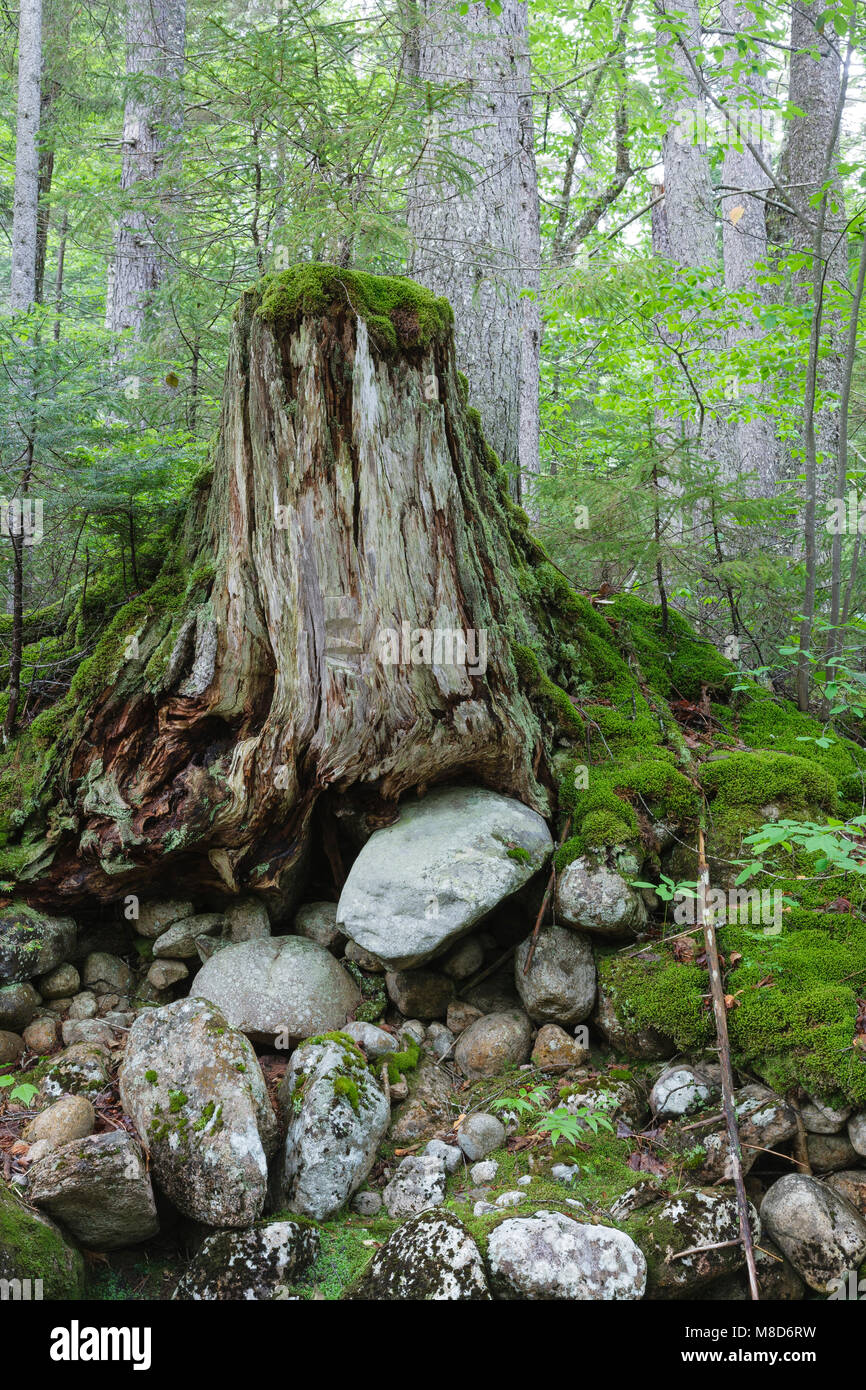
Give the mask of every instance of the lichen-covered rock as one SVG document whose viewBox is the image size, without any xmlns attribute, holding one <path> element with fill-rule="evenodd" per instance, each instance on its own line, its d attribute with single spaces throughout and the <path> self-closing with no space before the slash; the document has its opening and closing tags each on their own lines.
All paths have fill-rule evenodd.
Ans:
<svg viewBox="0 0 866 1390">
<path fill-rule="evenodd" d="M 295 1282 L 318 1257 L 320 1245 L 318 1233 L 310 1227 L 293 1221 L 271 1221 L 245 1231 L 221 1231 L 207 1237 L 181 1278 L 172 1297 L 177 1300 L 198 1301 L 269 1301 L 282 1296 L 287 1286 Z"/>
<path fill-rule="evenodd" d="M 646 1287 L 647 1267 L 643 1253 L 628 1235 L 613 1228 L 582 1223 L 560 1212 L 541 1210 L 528 1217 L 509 1218 L 491 1232 L 488 1243 L 488 1259 L 494 1293 L 504 1299 L 601 1301 L 642 1299 Z"/>
<path fill-rule="evenodd" d="M 399 1045 L 396 1036 L 369 1022 L 357 1021 L 347 1023 L 341 1031 L 346 1033 L 351 1039 L 362 1047 L 367 1057 L 373 1060 L 398 1050 Z"/>
<path fill-rule="evenodd" d="M 497 1075 L 511 1065 L 521 1065 L 529 1060 L 532 1042 L 532 1027 L 529 1019 L 520 1009 L 504 1012 L 487 1014 L 465 1029 L 458 1038 L 454 1052 L 455 1060 L 465 1076 L 471 1079 Z"/>
<path fill-rule="evenodd" d="M 81 1253 L 67 1244 L 54 1222 L 24 1207 L 4 1182 L 0 1181 L 0 1280 L 17 1281 L 30 1281 L 30 1298 L 54 1301 L 81 1299 L 84 1291 L 84 1262 Z"/>
<path fill-rule="evenodd" d="M 346 1034 L 309 1041 L 295 1051 L 279 1092 L 279 1105 L 288 1122 L 282 1177 L 282 1192 L 289 1210 L 324 1221 L 342 1209 L 366 1178 L 390 1120 L 390 1105 L 357 1046 Z"/>
<path fill-rule="evenodd" d="M 633 933 L 641 929 L 647 921 L 647 910 L 641 894 L 629 885 L 621 874 L 604 864 L 597 864 L 585 856 L 579 856 L 569 863 L 557 879 L 556 898 L 557 919 L 567 926 L 578 928 L 603 936 L 620 936 Z"/>
<path fill-rule="evenodd" d="M 533 937 L 527 937 L 519 946 L 515 955 L 515 984 L 527 1014 L 535 1023 L 556 1023 L 570 1027 L 588 1018 L 592 1011 L 596 994 L 596 968 L 590 939 L 584 934 L 557 926 L 546 926 L 539 931 L 530 968 L 525 972 Z"/>
<path fill-rule="evenodd" d="M 820 1135 L 833 1135 L 841 1133 L 851 1113 L 851 1107 L 838 1108 L 817 1098 L 810 1097 L 800 1108 L 804 1126 L 808 1133 Z"/>
<path fill-rule="evenodd" d="M 809 1286 L 817 1292 L 828 1293 L 834 1281 L 850 1269 L 857 1267 L 866 1255 L 866 1221 L 838 1190 L 805 1174 L 788 1174 L 773 1184 L 764 1196 L 761 1206 L 761 1218 L 769 1234 Z"/>
<path fill-rule="evenodd" d="M 41 1088 L 46 1098 L 55 1099 L 65 1094 L 92 1096 L 103 1090 L 109 1083 L 107 1055 L 104 1047 L 97 1043 L 80 1041 L 71 1044 L 53 1058 L 43 1077 Z"/>
<path fill-rule="evenodd" d="M 704 1107 L 713 1095 L 719 1094 L 719 1084 L 701 1069 L 686 1064 L 678 1064 L 664 1070 L 657 1079 L 650 1094 L 650 1106 L 655 1116 L 660 1119 L 676 1118 L 694 1113 Z"/>
<path fill-rule="evenodd" d="M 444 1018 L 454 993 L 454 982 L 444 974 L 428 970 L 410 970 L 386 973 L 386 986 L 389 997 L 404 1017 L 426 1020 Z"/>
<path fill-rule="evenodd" d="M 239 1029 L 256 1042 L 273 1045 L 278 1038 L 284 1044 L 342 1028 L 360 1003 L 361 994 L 353 979 L 325 948 L 301 936 L 256 939 L 226 947 L 210 958 L 194 978 L 191 993 L 212 1001 L 223 1011 L 231 1026 Z"/>
<path fill-rule="evenodd" d="M 577 1078 L 569 1084 L 569 1089 L 560 1091 L 560 1101 L 572 1115 L 586 1109 L 604 1114 L 612 1121 L 623 1120 L 633 1129 L 641 1129 L 648 1112 L 646 1096 L 639 1082 L 631 1077 L 602 1074 L 594 1078 Z"/>
<path fill-rule="evenodd" d="M 742 1171 L 747 1173 L 765 1150 L 777 1150 L 797 1133 L 797 1122 L 794 1110 L 772 1091 L 760 1085 L 752 1084 L 739 1089 L 734 1096 L 740 1142 Z M 697 1181 L 706 1184 L 733 1180 L 730 1145 L 724 1119 L 716 1119 L 714 1123 L 698 1129 L 691 1126 L 679 1132 L 671 1126 L 666 1132 L 666 1142 L 682 1149 L 693 1150 L 696 1144 L 705 1150 L 701 1166 L 689 1169 Z"/>
<path fill-rule="evenodd" d="M 641 1208 L 627 1222 L 630 1234 L 643 1251 L 648 1265 L 647 1297 L 661 1299 L 689 1296 L 719 1278 L 734 1273 L 744 1265 L 745 1258 L 741 1242 L 738 1211 L 735 1197 L 697 1188 L 692 1191 L 682 1191 L 671 1197 Z M 753 1240 L 757 1245 L 761 1234 L 761 1221 L 750 1202 L 749 1209 Z"/>
<path fill-rule="evenodd" d="M 446 950 L 541 869 L 552 851 L 551 834 L 541 815 L 512 798 L 478 787 L 437 787 L 420 801 L 402 804 L 397 821 L 371 835 L 354 862 L 341 895 L 337 913 L 337 925 L 351 939 L 397 971 L 420 965 Z"/>
<path fill-rule="evenodd" d="M 396 1145 L 411 1144 L 430 1137 L 440 1130 L 449 1127 L 452 1118 L 451 1099 L 451 1083 L 447 1072 L 431 1059 L 423 1057 L 415 1071 L 407 1073 L 410 1095 L 394 1112 L 389 1139 Z"/>
<path fill-rule="evenodd" d="M 76 924 L 69 917 L 54 917 L 20 902 L 0 909 L 0 983 L 17 983 L 26 981 L 49 971 L 62 962 L 73 950 L 76 938 Z"/>
<path fill-rule="evenodd" d="M 386 1209 L 392 1218 L 411 1216 L 431 1208 L 440 1206 L 444 1202 L 446 1193 L 446 1170 L 442 1159 L 436 1154 L 409 1155 L 402 1159 L 393 1177 L 384 1189 L 383 1198 Z"/>
<path fill-rule="evenodd" d="M 51 1000 L 73 996 L 79 991 L 81 983 L 79 973 L 76 967 L 70 963 L 65 963 L 56 967 L 45 975 L 38 978 L 36 982 L 38 990 L 44 1000 Z"/>
<path fill-rule="evenodd" d="M 451 1213 L 427 1210 L 408 1220 L 395 1231 L 376 1254 L 362 1277 L 352 1290 L 351 1297 L 371 1301 L 487 1301 L 490 1297 L 483 1260 L 474 1239 Z"/>
<path fill-rule="evenodd" d="M 276 1145 L 277 1126 L 257 1057 L 247 1038 L 231 1027 L 223 1014 L 208 1000 L 192 997 L 140 1013 L 132 1026 L 120 1078 L 121 1100 L 148 1148 L 155 1180 L 183 1214 L 209 1225 L 241 1228 L 252 1224 L 261 1213 L 267 1190 L 267 1159 Z"/>
<path fill-rule="evenodd" d="M 533 1048 L 531 1060 L 534 1066 L 543 1071 L 562 1071 L 583 1065 L 589 1060 L 589 1050 L 581 1045 L 562 1028 L 555 1024 L 544 1024 L 539 1030 Z"/>
<path fill-rule="evenodd" d="M 65 1095 L 44 1109 L 28 1124 L 23 1133 L 24 1140 L 32 1144 L 42 1140 L 51 1150 L 92 1134 L 95 1126 L 95 1112 L 91 1103 L 84 1095 Z"/>
<path fill-rule="evenodd" d="M 138 1143 L 127 1132 L 113 1131 L 77 1139 L 53 1151 L 33 1165 L 28 1176 L 28 1196 L 34 1205 L 44 1209 L 67 1228 L 83 1246 L 99 1250 L 123 1248 L 151 1238 L 159 1229 L 151 1183 L 143 1153 Z"/>
</svg>

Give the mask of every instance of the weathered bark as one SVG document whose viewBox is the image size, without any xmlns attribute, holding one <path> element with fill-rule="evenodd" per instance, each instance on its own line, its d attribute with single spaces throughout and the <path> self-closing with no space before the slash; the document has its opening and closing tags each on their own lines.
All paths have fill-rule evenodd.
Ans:
<svg viewBox="0 0 866 1390">
<path fill-rule="evenodd" d="M 398 798 L 432 781 L 465 776 L 546 809 L 550 729 L 533 708 L 518 679 L 513 642 L 536 642 L 551 604 L 530 613 L 516 581 L 517 568 L 544 561 L 506 497 L 489 450 L 460 392 L 447 304 L 424 297 L 436 330 L 419 328 L 418 290 L 404 282 L 375 282 L 398 289 L 393 309 L 359 318 L 353 310 L 370 278 L 317 267 L 324 286 L 313 313 L 286 306 L 292 274 L 245 296 L 234 321 L 212 485 L 190 508 L 184 561 L 170 560 L 155 589 L 129 606 L 72 687 L 73 737 L 60 753 L 67 798 L 54 806 L 40 857 L 24 874 L 35 902 L 113 900 L 154 880 L 180 887 L 194 876 L 200 892 L 254 890 L 285 911 L 310 843 L 314 812 L 347 824 L 360 813 L 391 816 Z M 487 636 L 486 664 L 427 652 L 416 634 L 413 651 L 429 659 L 404 661 L 404 624 L 415 634 L 457 632 Z"/>
<path fill-rule="evenodd" d="M 27 311 L 36 299 L 37 227 L 39 197 L 39 136 L 42 52 L 42 0 L 21 0 L 19 26 L 18 81 L 15 175 L 13 213 L 10 304 L 13 311 Z"/>
<path fill-rule="evenodd" d="M 752 72 L 730 81 L 726 104 L 735 114 L 729 125 L 721 178 L 723 194 L 721 204 L 725 286 L 731 293 L 746 292 L 759 304 L 763 298 L 758 282 L 758 267 L 767 260 L 766 204 L 759 191 L 767 189 L 767 179 L 752 149 L 767 163 L 763 139 L 763 104 L 766 99 L 766 80 L 760 72 Z M 758 496 L 772 497 L 781 473 L 781 455 L 771 418 L 757 412 L 765 403 L 760 381 L 749 382 L 750 403 L 755 418 L 738 420 L 734 426 L 741 472 L 755 477 L 752 489 Z M 728 347 L 734 355 L 741 346 L 757 341 L 764 333 L 756 315 L 745 306 L 736 326 L 728 331 Z M 724 0 L 722 7 L 723 28 L 735 34 L 748 32 L 755 19 L 742 0 Z M 731 50 L 725 65 L 731 70 L 735 50 Z"/>
<path fill-rule="evenodd" d="M 148 306 L 164 274 L 163 230 L 163 208 L 158 185 L 163 169 L 168 134 L 179 127 L 182 111 L 176 90 L 182 76 L 185 38 L 185 0 L 129 0 L 127 19 L 127 77 L 133 84 L 124 112 L 121 190 L 124 204 L 115 235 L 114 257 L 110 267 L 106 311 L 106 326 L 116 334 L 129 330 L 139 338 L 143 332 Z"/>
<path fill-rule="evenodd" d="M 779 233 L 795 250 L 808 256 L 810 264 L 795 278 L 794 299 L 805 305 L 813 299 L 811 260 L 818 251 L 826 298 L 839 288 L 850 289 L 844 192 L 838 170 L 839 152 L 837 111 L 842 83 L 842 63 L 839 40 L 830 24 L 818 32 L 817 23 L 823 6 L 797 0 L 792 9 L 789 101 L 804 114 L 790 118 L 780 172 L 792 206 L 800 216 L 780 218 Z M 818 391 L 838 396 L 842 380 L 844 345 L 844 317 L 838 310 L 824 313 L 822 331 L 832 350 L 821 359 L 818 377 Z M 819 478 L 829 480 L 838 455 L 839 413 L 837 401 L 830 401 L 817 412 L 815 425 Z M 817 237 L 818 210 L 812 201 L 827 178 L 832 184 L 821 232 Z M 793 460 L 793 472 L 802 470 L 802 461 Z"/>
<path fill-rule="evenodd" d="M 468 15 L 458 18 L 436 0 L 419 0 L 410 66 L 419 87 L 430 91 L 429 144 L 414 184 L 407 212 L 414 245 L 409 273 L 421 283 L 450 300 L 456 313 L 458 363 L 468 376 L 473 403 L 479 408 L 489 442 L 507 469 L 517 477 L 538 473 L 538 384 L 540 329 L 537 300 L 521 298 L 523 290 L 537 295 L 541 254 L 532 123 L 532 105 L 525 2 L 506 0 L 498 17 L 481 4 L 471 5 Z M 445 147 L 462 168 L 443 175 L 435 157 Z"/>
</svg>

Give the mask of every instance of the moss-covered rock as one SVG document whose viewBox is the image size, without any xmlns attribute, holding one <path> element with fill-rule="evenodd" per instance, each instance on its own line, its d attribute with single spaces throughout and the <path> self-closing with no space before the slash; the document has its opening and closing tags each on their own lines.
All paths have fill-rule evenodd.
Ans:
<svg viewBox="0 0 866 1390">
<path fill-rule="evenodd" d="M 0 1180 L 0 1280 L 30 1281 L 30 1297 L 55 1301 L 81 1298 L 84 1287 L 84 1264 L 81 1254 L 66 1243 L 58 1229 L 52 1222 L 29 1209 Z M 41 1281 L 41 1295 L 37 1290 L 37 1281 Z"/>
</svg>

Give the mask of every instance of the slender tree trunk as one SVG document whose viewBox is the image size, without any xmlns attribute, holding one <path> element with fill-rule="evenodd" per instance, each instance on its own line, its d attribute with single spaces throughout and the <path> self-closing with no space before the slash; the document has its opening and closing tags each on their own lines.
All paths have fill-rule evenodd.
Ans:
<svg viewBox="0 0 866 1390">
<path fill-rule="evenodd" d="M 41 96 L 42 38 L 42 0 L 20 0 L 18 63 L 18 87 L 10 301 L 12 311 L 27 311 L 36 299 L 36 278 L 39 198 L 39 135 Z"/>
<path fill-rule="evenodd" d="M 114 256 L 109 275 L 106 318 L 107 327 L 115 333 L 130 331 L 136 338 L 143 335 L 148 308 L 165 272 L 165 198 L 159 185 L 169 139 L 179 128 L 182 112 L 177 89 L 182 72 L 185 35 L 185 0 L 128 0 L 126 73 L 131 85 L 124 112 L 121 188 L 123 206 L 115 236 Z"/>
<path fill-rule="evenodd" d="M 767 180 L 749 144 L 767 161 L 763 145 L 766 80 L 760 72 L 733 76 L 735 50 L 730 50 L 726 61 L 729 77 L 726 105 L 733 111 L 726 132 L 725 152 L 721 177 L 723 193 L 721 204 L 725 285 L 731 293 L 747 292 L 759 303 L 764 298 L 758 283 L 758 267 L 767 261 L 766 203 L 753 191 L 766 189 Z M 771 417 L 756 413 L 752 419 L 737 420 L 735 430 L 741 473 L 754 475 L 752 490 L 757 496 L 772 497 L 781 472 L 781 455 Z M 764 332 L 755 314 L 747 306 L 728 333 L 728 346 L 732 351 L 761 337 Z M 724 0 L 722 11 L 723 28 L 738 34 L 748 31 L 755 21 L 744 0 Z M 751 402 L 737 401 L 740 409 L 749 404 L 755 412 L 763 404 L 761 383 L 750 384 Z"/>
<path fill-rule="evenodd" d="M 428 109 L 427 144 L 410 199 L 408 221 L 414 244 L 410 272 L 418 281 L 450 300 L 456 314 L 458 363 L 468 375 L 471 401 L 479 408 L 489 443 L 515 479 L 538 472 L 538 430 L 537 409 L 540 332 L 537 300 L 521 298 L 524 288 L 537 295 L 540 247 L 525 2 L 505 0 L 497 17 L 482 4 L 473 4 L 461 19 L 438 0 L 418 0 L 411 62 L 422 108 Z M 437 153 L 447 149 L 464 167 L 443 175 Z"/>
</svg>

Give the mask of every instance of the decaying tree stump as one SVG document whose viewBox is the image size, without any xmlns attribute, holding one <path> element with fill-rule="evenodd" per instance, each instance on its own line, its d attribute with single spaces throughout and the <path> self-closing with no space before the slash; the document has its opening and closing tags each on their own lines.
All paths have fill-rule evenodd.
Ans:
<svg viewBox="0 0 866 1390">
<path fill-rule="evenodd" d="M 309 846 L 317 805 L 330 827 L 392 819 L 398 799 L 442 779 L 475 781 L 549 812 L 553 743 L 579 734 L 580 722 L 555 677 L 554 619 L 537 568 L 554 573 L 508 498 L 503 472 L 485 443 L 455 367 L 450 308 L 411 283 L 308 265 L 275 277 L 244 296 L 235 317 L 212 477 L 196 488 L 178 544 L 153 588 L 123 609 L 93 656 L 82 665 L 57 719 L 59 734 L 39 812 L 24 830 L 34 855 L 20 876 L 25 895 L 42 906 L 116 900 L 131 892 L 182 889 L 259 892 L 278 915 L 289 910 Z"/>
</svg>

